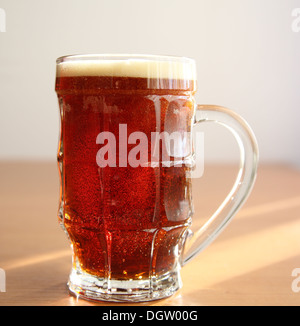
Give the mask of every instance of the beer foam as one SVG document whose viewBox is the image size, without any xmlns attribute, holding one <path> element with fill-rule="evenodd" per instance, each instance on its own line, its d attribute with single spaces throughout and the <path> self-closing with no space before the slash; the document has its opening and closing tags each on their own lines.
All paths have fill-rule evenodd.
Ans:
<svg viewBox="0 0 300 326">
<path fill-rule="evenodd" d="M 73 55 L 71 56 L 62 57 L 57 59 L 57 77 L 93 76 L 121 77 L 152 78 L 186 80 L 196 80 L 196 71 L 195 60 L 183 57 L 164 56 L 138 55 Z"/>
</svg>

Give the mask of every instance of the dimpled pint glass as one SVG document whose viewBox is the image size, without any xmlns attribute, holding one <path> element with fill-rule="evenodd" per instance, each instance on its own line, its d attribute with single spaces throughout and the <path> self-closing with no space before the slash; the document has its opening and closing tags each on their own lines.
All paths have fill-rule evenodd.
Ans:
<svg viewBox="0 0 300 326">
<path fill-rule="evenodd" d="M 145 301 L 163 298 L 171 295 L 181 287 L 180 268 L 212 241 L 245 201 L 254 183 L 257 165 L 257 145 L 252 131 L 243 119 L 228 109 L 215 106 L 197 106 L 194 97 L 196 90 L 196 70 L 194 60 L 180 57 L 141 55 L 74 55 L 57 58 L 56 92 L 58 96 L 61 120 L 61 126 L 58 159 L 61 181 L 59 216 L 60 224 L 67 234 L 73 251 L 73 264 L 68 283 L 71 293 L 87 299 L 114 301 Z M 207 121 L 219 122 L 230 130 L 237 139 L 241 150 L 239 172 L 231 192 L 217 211 L 202 228 L 193 235 L 191 229 L 193 216 L 192 187 L 193 173 L 197 167 L 193 138 L 193 125 Z M 199 110 L 200 119 L 196 120 L 195 111 Z"/>
</svg>

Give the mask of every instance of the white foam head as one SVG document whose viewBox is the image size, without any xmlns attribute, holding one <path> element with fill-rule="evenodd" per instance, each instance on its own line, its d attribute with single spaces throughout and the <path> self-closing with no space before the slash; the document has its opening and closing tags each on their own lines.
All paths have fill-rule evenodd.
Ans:
<svg viewBox="0 0 300 326">
<path fill-rule="evenodd" d="M 150 78 L 186 80 L 196 80 L 196 68 L 195 61 L 192 59 L 183 57 L 167 56 L 141 55 L 74 55 L 62 57 L 57 59 L 57 77 L 91 76 L 131 77 Z"/>
</svg>

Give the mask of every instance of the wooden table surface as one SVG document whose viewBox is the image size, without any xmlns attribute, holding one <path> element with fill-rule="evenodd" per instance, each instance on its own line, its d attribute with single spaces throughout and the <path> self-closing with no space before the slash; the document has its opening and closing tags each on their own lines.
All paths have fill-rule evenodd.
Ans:
<svg viewBox="0 0 300 326">
<path fill-rule="evenodd" d="M 171 298 L 140 304 L 146 306 L 157 305 L 161 306 L 204 305 L 300 305 L 300 275 L 296 273 L 300 271 L 300 172 L 288 166 L 261 165 L 259 169 L 256 183 L 253 191 L 247 202 L 220 236 L 207 248 L 181 270 L 183 287 Z M 0 292 L 0 306 L 19 305 L 35 306 L 40 305 L 111 305 L 105 302 L 93 303 L 69 295 L 66 285 L 71 266 L 71 252 L 64 232 L 60 229 L 57 218 L 59 184 L 56 163 L 2 162 L 0 168 L 0 267 L 6 276 L 6 292 Z M 196 213 L 193 219 L 199 223 L 211 215 L 224 198 L 233 183 L 237 170 L 236 166 L 206 166 L 203 177 L 193 181 L 193 195 Z"/>
</svg>

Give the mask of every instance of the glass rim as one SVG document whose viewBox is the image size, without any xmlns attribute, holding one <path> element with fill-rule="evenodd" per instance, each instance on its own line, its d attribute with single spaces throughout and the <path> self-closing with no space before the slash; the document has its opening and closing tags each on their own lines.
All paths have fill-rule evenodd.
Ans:
<svg viewBox="0 0 300 326">
<path fill-rule="evenodd" d="M 144 88 L 150 89 L 150 84 L 153 89 L 166 88 L 171 88 L 194 89 L 195 81 L 197 80 L 196 63 L 194 59 L 186 57 L 161 55 L 141 54 L 78 54 L 65 56 L 57 58 L 56 71 L 56 77 L 89 77 L 120 78 L 136 78 L 148 80 L 147 84 Z M 167 80 L 181 81 L 176 84 L 167 86 L 161 84 L 165 84 Z M 156 84 L 153 85 L 154 80 Z"/>
<path fill-rule="evenodd" d="M 137 61 L 160 62 L 184 63 L 189 64 L 195 64 L 195 59 L 188 57 L 184 56 L 168 55 L 164 55 L 142 54 L 73 54 L 61 56 L 56 59 L 56 63 L 57 65 L 61 63 L 67 62 L 82 61 L 90 60 L 97 61 L 124 61 L 133 60 Z"/>
</svg>

